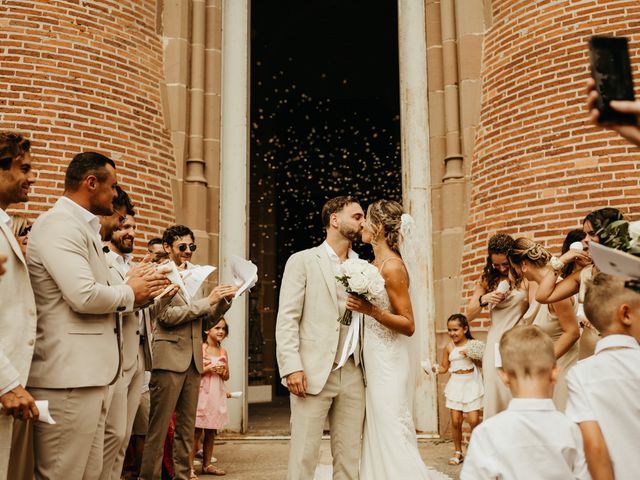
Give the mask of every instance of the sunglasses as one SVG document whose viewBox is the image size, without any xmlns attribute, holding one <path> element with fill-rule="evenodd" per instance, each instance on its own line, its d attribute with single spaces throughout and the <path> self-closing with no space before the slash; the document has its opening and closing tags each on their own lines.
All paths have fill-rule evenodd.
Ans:
<svg viewBox="0 0 640 480">
<path fill-rule="evenodd" d="M 180 252 L 184 252 L 188 249 L 187 248 L 192 252 L 196 251 L 197 247 L 198 246 L 194 243 L 192 243 L 188 245 L 186 243 L 182 243 L 177 246 Z"/>
<path fill-rule="evenodd" d="M 21 237 L 26 236 L 30 233 L 32 227 L 30 226 L 22 228 L 20 231 L 19 231 L 17 236 Z"/>
</svg>

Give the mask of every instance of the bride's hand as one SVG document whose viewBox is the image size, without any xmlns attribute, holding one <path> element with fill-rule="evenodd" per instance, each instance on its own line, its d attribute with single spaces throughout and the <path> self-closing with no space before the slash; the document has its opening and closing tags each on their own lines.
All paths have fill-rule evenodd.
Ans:
<svg viewBox="0 0 640 480">
<path fill-rule="evenodd" d="M 352 311 L 365 314 L 371 316 L 373 309 L 373 305 L 368 301 L 356 295 L 350 294 L 347 296 L 346 307 L 347 309 Z"/>
</svg>

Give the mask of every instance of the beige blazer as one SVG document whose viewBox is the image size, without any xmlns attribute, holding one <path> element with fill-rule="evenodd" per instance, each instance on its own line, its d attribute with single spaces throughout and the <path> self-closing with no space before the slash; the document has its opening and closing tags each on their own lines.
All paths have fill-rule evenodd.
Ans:
<svg viewBox="0 0 640 480">
<path fill-rule="evenodd" d="M 199 373 L 203 373 L 202 332 L 212 327 L 215 322 L 220 319 L 229 308 L 231 304 L 223 300 L 214 305 L 210 306 L 202 289 L 195 297 L 190 305 L 186 303 L 181 293 L 176 294 L 167 307 L 158 314 L 153 328 L 152 347 L 153 369 L 167 370 L 180 373 L 185 371 L 189 368 L 192 358 Z"/>
<path fill-rule="evenodd" d="M 166 297 L 145 308 L 146 312 L 141 309 L 133 312 L 122 312 L 117 315 L 120 341 L 122 356 L 122 370 L 127 371 L 136 367 L 138 358 L 141 335 L 145 335 L 145 339 L 143 344 L 145 357 L 145 370 L 151 370 L 151 358 L 148 346 L 149 345 L 146 336 L 146 321 L 141 323 L 139 315 L 149 314 L 151 318 L 156 317 L 161 311 L 169 305 L 170 301 L 165 299 Z M 115 258 L 114 254 L 106 254 L 107 265 L 112 273 L 113 284 L 124 284 L 126 281 L 126 274 L 123 269 L 121 264 Z"/>
<path fill-rule="evenodd" d="M 337 282 L 331 262 L 324 246 L 320 246 L 294 253 L 287 262 L 282 280 L 276 326 L 276 354 L 282 383 L 286 386 L 286 376 L 293 372 L 304 371 L 307 378 L 307 393 L 318 394 L 324 387 L 334 362 L 339 341 L 339 325 L 337 321 L 339 314 L 337 295 Z"/>
<path fill-rule="evenodd" d="M 0 220 L 0 252 L 7 256 L 6 273 L 0 277 L 0 392 L 18 381 L 20 385 L 25 386 L 26 384 L 34 349 L 36 334 L 36 306 L 26 264 L 18 244 L 12 232 L 4 223 Z"/>
<path fill-rule="evenodd" d="M 38 322 L 36 344 L 28 386 L 39 388 L 72 388 L 109 385 L 117 378 L 119 367 L 119 348 L 116 332 L 116 311 L 133 311 L 134 293 L 128 285 L 110 285 L 110 275 L 101 243 L 96 233 L 84 219 L 70 206 L 59 201 L 52 208 L 37 219 L 32 228 L 27 254 L 27 259 L 38 312 Z"/>
</svg>

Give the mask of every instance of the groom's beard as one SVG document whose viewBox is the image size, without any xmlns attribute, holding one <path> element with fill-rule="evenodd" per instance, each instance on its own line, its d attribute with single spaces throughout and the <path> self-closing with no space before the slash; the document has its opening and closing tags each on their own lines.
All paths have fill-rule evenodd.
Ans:
<svg viewBox="0 0 640 480">
<path fill-rule="evenodd" d="M 347 226 L 341 225 L 340 224 L 339 231 L 339 232 L 346 238 L 352 242 L 359 241 L 361 237 L 361 229 L 355 230 Z"/>
</svg>

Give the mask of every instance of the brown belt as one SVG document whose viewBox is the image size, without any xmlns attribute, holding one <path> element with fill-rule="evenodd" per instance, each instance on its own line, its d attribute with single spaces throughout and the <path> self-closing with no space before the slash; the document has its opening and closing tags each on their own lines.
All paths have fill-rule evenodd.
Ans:
<svg viewBox="0 0 640 480">
<path fill-rule="evenodd" d="M 450 373 L 457 374 L 468 374 L 473 373 L 474 369 L 471 369 L 467 370 L 460 370 L 452 372 Z"/>
</svg>

